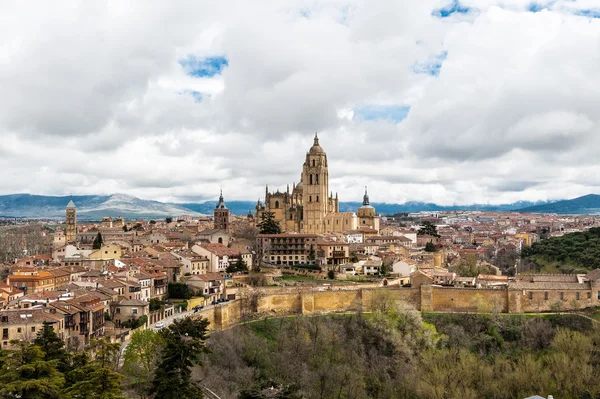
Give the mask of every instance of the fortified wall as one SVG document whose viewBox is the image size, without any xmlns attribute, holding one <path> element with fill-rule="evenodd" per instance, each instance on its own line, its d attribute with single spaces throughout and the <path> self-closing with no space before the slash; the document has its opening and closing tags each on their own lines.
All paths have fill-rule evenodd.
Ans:
<svg viewBox="0 0 600 399">
<path fill-rule="evenodd" d="M 253 301 L 246 299 L 240 299 L 218 305 L 213 308 L 194 313 L 193 317 L 207 317 L 213 330 L 227 328 L 239 323 L 261 317 L 295 314 L 305 315 L 336 312 L 372 311 L 398 305 L 426 312 L 488 312 L 511 313 L 531 313 L 549 311 L 576 310 L 598 306 L 600 302 L 600 293 L 587 290 L 569 290 L 559 291 L 553 290 L 491 289 L 458 288 L 423 285 L 416 288 L 402 288 L 392 287 L 370 288 L 346 291 L 302 292 L 279 293 L 258 297 Z"/>
</svg>

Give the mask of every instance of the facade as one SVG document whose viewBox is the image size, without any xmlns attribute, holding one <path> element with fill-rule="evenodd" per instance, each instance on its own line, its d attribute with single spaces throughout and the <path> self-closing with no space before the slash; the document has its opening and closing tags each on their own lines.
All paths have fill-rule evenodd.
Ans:
<svg viewBox="0 0 600 399">
<path fill-rule="evenodd" d="M 75 244 L 77 240 L 77 227 L 76 222 L 77 224 L 76 213 L 76 207 L 72 200 L 70 200 L 66 208 L 66 227 L 65 238 L 67 243 Z"/>
<path fill-rule="evenodd" d="M 225 206 L 223 195 L 221 190 L 218 204 L 216 206 L 214 212 L 214 225 L 215 229 L 223 230 L 228 233 L 230 231 L 230 227 L 231 215 L 229 209 Z"/>
<path fill-rule="evenodd" d="M 315 134 L 313 145 L 307 153 L 303 166 L 300 181 L 296 186 L 294 182 L 291 192 L 289 185 L 284 193 L 278 191 L 272 193 L 266 188 L 264 204 L 259 200 L 256 206 L 256 222 L 261 221 L 261 215 L 265 212 L 272 212 L 275 219 L 279 224 L 283 232 L 292 232 L 308 234 L 315 234 L 353 230 L 358 227 L 361 219 L 352 212 L 339 213 L 339 201 L 337 193 L 330 192 L 328 183 L 329 179 L 327 157 L 325 152 L 319 144 L 319 137 Z M 371 206 L 372 212 L 363 212 L 364 227 L 379 227 L 379 217 L 375 215 L 375 211 Z"/>
<path fill-rule="evenodd" d="M 58 336 L 62 338 L 64 325 L 60 317 L 45 310 L 40 308 L 36 309 L 19 309 L 0 311 L 0 324 L 2 349 L 9 349 L 11 340 L 21 340 L 30 342 L 36 338 L 37 334 L 43 327 L 44 322 L 50 323 Z"/>
<path fill-rule="evenodd" d="M 365 187 L 365 192 L 362 205 L 358 210 L 358 223 L 361 228 L 370 228 L 379 231 L 380 217 L 376 213 L 374 207 L 370 205 L 369 201 L 369 197 L 367 191 L 367 187 Z"/>
<path fill-rule="evenodd" d="M 318 235 L 312 234 L 259 234 L 257 237 L 257 245 L 258 253 L 264 262 L 283 265 L 301 265 L 315 263 L 316 257 Z"/>
</svg>

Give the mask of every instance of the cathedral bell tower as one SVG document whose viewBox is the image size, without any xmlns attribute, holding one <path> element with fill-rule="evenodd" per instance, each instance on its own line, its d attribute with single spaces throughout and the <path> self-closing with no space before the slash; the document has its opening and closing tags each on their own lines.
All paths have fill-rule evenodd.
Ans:
<svg viewBox="0 0 600 399">
<path fill-rule="evenodd" d="M 67 244 L 76 244 L 77 240 L 76 210 L 77 209 L 71 198 L 66 208 L 66 223 L 65 240 Z"/>
<path fill-rule="evenodd" d="M 325 232 L 325 218 L 328 208 L 328 171 L 327 158 L 323 149 L 319 144 L 319 140 L 317 134 L 315 134 L 314 143 L 306 155 L 306 159 L 303 167 L 302 178 L 303 214 L 302 231 L 305 233 L 321 233 Z"/>
<path fill-rule="evenodd" d="M 229 234 L 230 228 L 230 213 L 229 209 L 225 206 L 223 195 L 221 190 L 218 204 L 216 206 L 214 212 L 214 228 L 224 230 Z"/>
</svg>

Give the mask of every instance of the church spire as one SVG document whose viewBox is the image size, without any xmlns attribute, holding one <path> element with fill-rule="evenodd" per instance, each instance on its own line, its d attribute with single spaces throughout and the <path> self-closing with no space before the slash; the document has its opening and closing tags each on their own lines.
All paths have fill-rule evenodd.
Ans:
<svg viewBox="0 0 600 399">
<path fill-rule="evenodd" d="M 313 144 L 318 146 L 319 145 L 319 141 L 317 132 L 315 132 L 314 142 L 315 143 Z"/>
<path fill-rule="evenodd" d="M 220 193 L 219 201 L 216 207 L 218 209 L 226 209 L 226 204 L 225 206 L 222 190 L 221 188 Z"/>
<path fill-rule="evenodd" d="M 363 199 L 363 206 L 365 206 L 369 205 L 369 197 L 367 193 L 367 186 L 365 186 L 365 193 Z"/>
</svg>

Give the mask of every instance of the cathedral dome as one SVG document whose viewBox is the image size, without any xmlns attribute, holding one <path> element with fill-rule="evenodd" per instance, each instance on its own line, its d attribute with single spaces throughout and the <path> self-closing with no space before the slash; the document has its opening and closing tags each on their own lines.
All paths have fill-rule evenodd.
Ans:
<svg viewBox="0 0 600 399">
<path fill-rule="evenodd" d="M 319 140 L 317 134 L 315 134 L 314 143 L 309 152 L 312 155 L 318 155 L 323 154 L 325 153 L 323 149 L 319 144 Z"/>
</svg>

